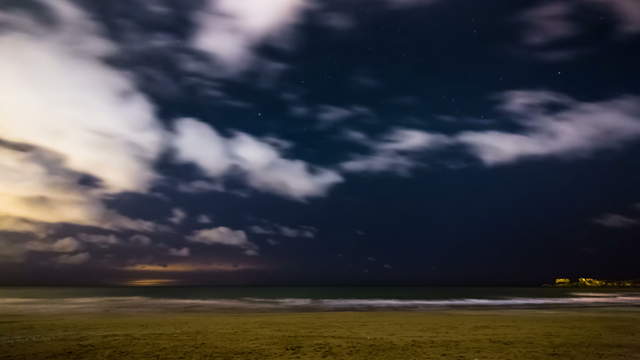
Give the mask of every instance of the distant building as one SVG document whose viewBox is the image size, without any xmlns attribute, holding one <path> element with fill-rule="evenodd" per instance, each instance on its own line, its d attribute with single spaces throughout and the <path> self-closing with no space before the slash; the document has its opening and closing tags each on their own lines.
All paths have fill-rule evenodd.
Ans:
<svg viewBox="0 0 640 360">
<path fill-rule="evenodd" d="M 602 280 L 599 280 L 591 278 L 579 278 L 578 281 L 580 286 L 596 287 L 606 286 L 606 282 Z"/>
<path fill-rule="evenodd" d="M 577 282 L 573 282 L 568 278 L 556 278 L 554 282 L 553 286 L 560 287 L 640 287 L 640 281 L 628 280 L 602 280 L 591 278 L 582 277 L 578 278 Z"/>
</svg>

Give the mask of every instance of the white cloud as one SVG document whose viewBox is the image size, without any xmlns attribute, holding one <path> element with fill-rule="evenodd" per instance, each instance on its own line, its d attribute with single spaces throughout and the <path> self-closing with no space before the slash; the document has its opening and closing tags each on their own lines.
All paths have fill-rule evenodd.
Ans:
<svg viewBox="0 0 640 360">
<path fill-rule="evenodd" d="M 52 150 L 64 157 L 66 165 L 70 170 L 92 175 L 102 180 L 107 190 L 112 192 L 145 190 L 156 176 L 150 165 L 163 146 L 163 130 L 154 117 L 152 105 L 135 88 L 128 76 L 103 64 L 101 59 L 113 53 L 112 45 L 102 38 L 98 30 L 82 12 L 63 1 L 57 1 L 54 8 L 60 18 L 60 31 L 34 26 L 32 34 L 4 30 L 0 35 L 0 48 L 7 50 L 0 59 L 0 76 L 3 80 L 0 86 L 3 116 L 0 120 L 0 127 L 3 138 L 11 141 L 25 143 Z M 101 151 L 86 151 L 87 147 Z"/>
<path fill-rule="evenodd" d="M 635 97 L 621 97 L 616 99 L 598 102 L 581 102 L 557 93 L 541 91 L 512 91 L 504 94 L 502 108 L 524 128 L 523 133 L 512 133 L 501 131 L 470 131 L 461 133 L 456 137 L 459 143 L 467 146 L 471 152 L 487 165 L 504 164 L 531 157 L 571 157 L 588 155 L 597 150 L 618 147 L 625 143 L 640 137 L 640 99 Z"/>
<path fill-rule="evenodd" d="M 372 154 L 351 156 L 351 159 L 340 164 L 342 170 L 350 172 L 376 172 L 391 171 L 403 175 L 419 164 L 412 155 L 447 146 L 460 145 L 488 166 L 510 163 L 528 158 L 547 157 L 573 158 L 587 156 L 598 150 L 613 149 L 640 138 L 640 97 L 624 96 L 608 100 L 589 102 L 582 102 L 563 94 L 547 91 L 520 90 L 505 92 L 500 97 L 501 103 L 498 108 L 511 120 L 521 127 L 520 131 L 509 132 L 500 130 L 465 131 L 452 135 L 436 134 L 414 129 L 396 129 L 391 131 L 381 140 L 373 140 L 363 133 L 352 131 L 345 132 L 345 138 L 372 149 Z"/>
<path fill-rule="evenodd" d="M 104 59 L 117 54 L 120 49 L 104 37 L 101 29 L 88 15 L 67 0 L 41 2 L 52 11 L 52 22 L 41 23 L 26 12 L 12 12 L 3 8 L 0 13 L 3 30 L 0 34 L 0 117 L 0 229 L 6 231 L 36 232 L 43 237 L 55 224 L 66 223 L 116 230 L 156 231 L 163 227 L 150 222 L 131 219 L 107 207 L 104 201 L 124 192 L 148 193 L 155 181 L 161 178 L 154 168 L 155 162 L 170 142 L 171 135 L 155 117 L 153 105 L 135 86 L 129 75 L 108 65 Z M 174 144 L 180 150 L 178 155 L 203 167 L 209 175 L 222 175 L 236 167 L 243 169 L 251 186 L 297 199 L 323 195 L 329 187 L 342 180 L 336 172 L 320 169 L 313 172 L 305 162 L 281 159 L 278 152 L 264 144 L 262 154 L 275 155 L 268 164 L 261 163 L 250 148 L 252 144 L 263 145 L 261 141 L 240 134 L 231 139 L 217 137 L 217 132 L 206 125 L 194 121 L 181 129 Z M 269 1 L 269 9 L 274 19 L 262 23 L 260 11 L 240 18 L 257 34 L 277 27 L 275 18 L 286 13 L 275 10 Z M 224 0 L 223 7 L 239 12 L 256 10 Z M 206 131 L 201 136 L 186 134 L 187 129 Z M 180 143 L 183 139 L 202 140 L 202 143 Z M 190 190 L 202 191 L 204 186 L 191 186 Z"/>
<path fill-rule="evenodd" d="M 171 215 L 168 219 L 168 221 L 174 224 L 178 225 L 182 223 L 187 217 L 187 213 L 182 209 L 178 208 L 173 208 L 171 214 Z"/>
<path fill-rule="evenodd" d="M 405 176 L 412 169 L 420 164 L 413 157 L 413 155 L 427 150 L 437 149 L 452 144 L 451 138 L 441 134 L 435 134 L 420 130 L 397 128 L 392 130 L 380 140 L 373 140 L 364 134 L 355 131 L 351 131 L 346 134 L 347 138 L 353 141 L 363 144 L 372 150 L 373 154 L 361 155 L 353 155 L 351 159 L 340 164 L 342 169 L 349 172 L 394 172 Z"/>
<path fill-rule="evenodd" d="M 202 214 L 197 217 L 197 222 L 201 224 L 208 224 L 213 222 L 211 218 L 211 217 L 208 216 L 204 214 Z"/>
<path fill-rule="evenodd" d="M 270 144 L 257 139 L 245 133 L 237 132 L 230 138 L 222 137 L 212 128 L 206 124 L 192 119 L 181 119 L 175 123 L 177 135 L 173 143 L 177 160 L 185 162 L 193 162 L 211 178 L 217 178 L 238 169 L 244 176 L 249 185 L 258 190 L 269 192 L 301 200 L 311 197 L 324 195 L 330 187 L 342 181 L 341 176 L 332 170 L 317 168 L 313 169 L 304 161 L 284 159 L 276 147 Z"/>
<path fill-rule="evenodd" d="M 169 249 L 169 255 L 173 256 L 182 257 L 186 257 L 190 256 L 190 249 L 186 247 L 182 247 L 184 248 L 176 249 L 178 248 L 173 248 Z"/>
<path fill-rule="evenodd" d="M 286 41 L 288 30 L 297 23 L 308 2 L 304 0 L 241 0 L 208 0 L 207 8 L 197 14 L 195 19 L 198 27 L 192 41 L 194 47 L 210 54 L 218 61 L 222 68 L 223 74 L 235 74 L 245 69 L 254 63 L 256 59 L 255 48 L 264 42 L 276 40 Z"/>
<path fill-rule="evenodd" d="M 181 119 L 174 123 L 176 135 L 173 139 L 173 145 L 175 152 L 178 161 L 195 163 L 207 173 L 210 177 L 218 177 L 223 175 L 228 171 L 231 166 L 231 161 L 226 146 L 226 139 L 219 135 L 217 131 L 210 126 L 194 119 Z"/>
<path fill-rule="evenodd" d="M 245 232 L 241 230 L 235 230 L 225 227 L 218 227 L 215 228 L 199 230 L 195 231 L 192 235 L 187 238 L 190 242 L 200 243 L 208 245 L 222 245 L 241 248 L 245 250 L 245 254 L 250 255 L 258 255 L 258 246 L 252 242 L 248 240 Z"/>
<path fill-rule="evenodd" d="M 127 75 L 106 65 L 102 60 L 116 51 L 115 46 L 101 36 L 100 30 L 82 11 L 65 1 L 46 2 L 55 15 L 56 25 L 42 25 L 25 13 L 0 12 L 4 27 L 0 35 L 0 79 L 0 141 L 0 199 L 0 216 L 34 222 L 54 223 L 65 222 L 109 228 L 151 228 L 152 224 L 132 220 L 107 209 L 102 202 L 105 197 L 124 191 L 145 192 L 153 180 L 157 178 L 152 166 L 163 145 L 165 135 L 160 123 L 155 120 L 151 104 L 135 88 Z M 98 186 L 79 185 L 85 174 L 96 178 Z"/>
<path fill-rule="evenodd" d="M 71 255 L 72 254 L 65 254 L 60 256 L 56 258 L 56 262 L 60 263 L 61 264 L 76 265 L 85 263 L 89 261 L 91 257 L 89 253 L 87 252 L 82 252 L 84 253 L 79 253 Z"/>
</svg>

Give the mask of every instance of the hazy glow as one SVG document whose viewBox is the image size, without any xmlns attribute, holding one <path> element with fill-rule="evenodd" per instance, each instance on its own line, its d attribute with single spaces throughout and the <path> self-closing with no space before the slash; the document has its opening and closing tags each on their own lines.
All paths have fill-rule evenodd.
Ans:
<svg viewBox="0 0 640 360">
<path fill-rule="evenodd" d="M 241 270 L 254 269 L 257 267 L 247 265 L 225 264 L 199 264 L 178 263 L 174 264 L 169 264 L 165 266 L 161 265 L 151 265 L 141 264 L 125 267 L 124 270 L 146 272 L 191 272 L 214 271 L 228 272 Z"/>
<path fill-rule="evenodd" d="M 178 282 L 177 280 L 169 279 L 140 279 L 136 280 L 131 280 L 127 281 L 124 285 L 129 286 L 164 286 L 177 284 Z"/>
</svg>

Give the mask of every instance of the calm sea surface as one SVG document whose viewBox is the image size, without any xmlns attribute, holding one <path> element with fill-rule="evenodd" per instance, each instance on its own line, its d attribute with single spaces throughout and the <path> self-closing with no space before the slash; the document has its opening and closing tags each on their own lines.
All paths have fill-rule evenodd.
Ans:
<svg viewBox="0 0 640 360">
<path fill-rule="evenodd" d="M 529 307 L 640 306 L 640 292 L 636 289 L 578 289 L 574 288 L 490 287 L 0 287 L 0 312 L 60 311 L 165 310 L 190 311 L 225 309 L 273 310 L 361 310 L 394 309 L 476 308 Z"/>
</svg>

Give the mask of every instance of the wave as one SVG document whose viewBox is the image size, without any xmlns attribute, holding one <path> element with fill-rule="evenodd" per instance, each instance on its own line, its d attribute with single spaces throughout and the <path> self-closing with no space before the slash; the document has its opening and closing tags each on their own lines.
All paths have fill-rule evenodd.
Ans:
<svg viewBox="0 0 640 360">
<path fill-rule="evenodd" d="M 256 310 L 305 310 L 331 311 L 344 310 L 407 309 L 424 310 L 442 308 L 491 308 L 577 306 L 581 307 L 598 306 L 640 306 L 640 293 L 573 293 L 571 297 L 552 298 L 517 297 L 488 299 L 480 298 L 440 299 L 322 299 L 300 298 L 250 298 L 228 299 L 192 299 L 154 298 L 137 296 L 127 297 L 84 297 L 53 299 L 31 298 L 0 298 L 0 312 L 56 312 L 75 311 L 79 312 L 122 311 L 205 311 L 219 309 Z"/>
</svg>

